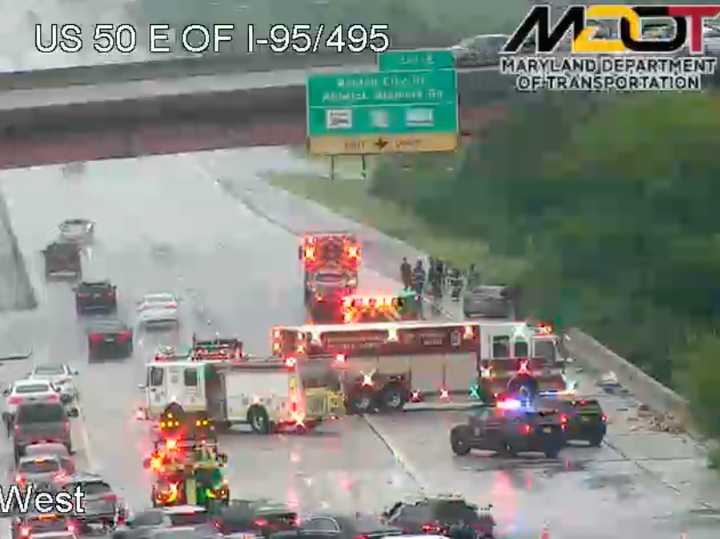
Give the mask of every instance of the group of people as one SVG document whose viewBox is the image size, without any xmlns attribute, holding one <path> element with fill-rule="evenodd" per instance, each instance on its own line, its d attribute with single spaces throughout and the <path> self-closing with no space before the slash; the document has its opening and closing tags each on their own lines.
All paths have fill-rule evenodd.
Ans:
<svg viewBox="0 0 720 539">
<path fill-rule="evenodd" d="M 479 277 L 474 264 L 471 265 L 465 279 L 460 269 L 451 267 L 441 260 L 429 257 L 427 271 L 422 259 L 418 259 L 413 268 L 405 257 L 403 258 L 400 268 L 401 278 L 405 289 L 414 290 L 418 296 L 422 296 L 424 292 L 429 292 L 434 298 L 441 299 L 446 285 L 450 287 L 452 299 L 458 300 L 465 281 L 471 286 L 477 283 Z M 430 286 L 426 291 L 426 284 Z"/>
</svg>

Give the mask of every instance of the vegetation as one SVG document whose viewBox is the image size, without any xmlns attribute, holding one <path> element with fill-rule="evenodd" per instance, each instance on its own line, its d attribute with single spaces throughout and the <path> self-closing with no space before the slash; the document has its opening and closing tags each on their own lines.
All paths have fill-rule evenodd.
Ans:
<svg viewBox="0 0 720 539">
<path fill-rule="evenodd" d="M 136 17 L 147 22 L 163 22 L 176 26 L 192 23 L 236 23 L 240 29 L 252 22 L 260 32 L 274 23 L 295 24 L 299 23 L 324 24 L 329 27 L 338 24 L 365 24 L 380 23 L 389 24 L 393 46 L 410 46 L 422 43 L 427 46 L 444 46 L 468 36 L 484 33 L 510 32 L 515 28 L 528 9 L 528 0 L 505 0 L 501 3 L 469 0 L 454 0 L 448 4 L 431 0 L 370 0 L 366 2 L 351 0 L 212 0 L 208 2 L 193 0 L 140 0 L 134 8 Z"/>
</svg>

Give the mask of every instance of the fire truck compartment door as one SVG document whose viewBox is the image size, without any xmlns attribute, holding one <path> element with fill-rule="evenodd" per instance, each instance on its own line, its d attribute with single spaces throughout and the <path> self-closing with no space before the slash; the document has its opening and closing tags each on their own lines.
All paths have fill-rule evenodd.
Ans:
<svg viewBox="0 0 720 539">
<path fill-rule="evenodd" d="M 287 404 L 288 394 L 288 371 L 284 369 L 256 371 L 247 370 L 228 373 L 225 377 L 225 385 L 227 404 L 227 420 L 232 421 L 245 421 L 247 417 L 247 411 L 253 404 L 262 405 L 272 417 L 274 411 L 282 409 L 283 403 Z"/>
</svg>

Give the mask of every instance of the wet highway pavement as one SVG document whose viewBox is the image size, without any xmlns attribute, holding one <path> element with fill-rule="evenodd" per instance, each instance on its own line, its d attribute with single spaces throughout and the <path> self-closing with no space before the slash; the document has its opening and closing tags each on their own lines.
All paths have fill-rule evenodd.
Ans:
<svg viewBox="0 0 720 539">
<path fill-rule="evenodd" d="M 285 204 L 285 196 L 270 196 L 256 176 L 262 170 L 300 167 L 285 149 L 242 150 L 89 163 L 81 167 L 57 166 L 2 172 L 0 182 L 40 305 L 37 311 L 0 316 L 0 338 L 5 346 L 34 345 L 33 361 L 67 362 L 79 368 L 82 417 L 74 425 L 79 461 L 106 476 L 135 508 L 149 505 L 149 480 L 140 463 L 148 446 L 147 424 L 135 421 L 133 411 L 141 396 L 136 386 L 144 381 L 144 362 L 160 342 L 186 341 L 192 332 L 219 332 L 239 336 L 250 352 L 267 353 L 270 326 L 304 321 L 296 237 L 287 231 L 303 222 L 312 225 L 313 205 L 306 206 L 307 215 L 288 215 L 292 228 L 273 204 Z M 460 412 L 416 412 L 393 416 L 342 419 L 306 436 L 292 435 L 260 436 L 239 432 L 223 436 L 220 444 L 229 457 L 229 474 L 233 496 L 268 496 L 289 502 L 304 511 L 329 507 L 344 511 L 376 511 L 396 500 L 419 493 L 458 492 L 479 503 L 493 503 L 506 537 L 537 538 L 544 522 L 549 523 L 553 538 L 653 537 L 670 539 L 688 531 L 688 539 L 718 537 L 717 481 L 704 469 L 700 450 L 687 438 L 639 430 L 626 416 L 627 397 L 602 396 L 612 432 L 602 448 L 567 448 L 557 460 L 530 458 L 507 459 L 476 454 L 455 458 L 448 443 L 448 428 L 463 419 Z M 96 242 L 85 255 L 86 278 L 109 277 L 119 286 L 120 315 L 132 322 L 134 301 L 149 290 L 171 290 L 181 294 L 183 318 L 180 335 L 137 333 L 133 358 L 88 365 L 82 322 L 75 316 L 72 291 L 67 283 L 44 283 L 40 250 L 55 237 L 58 222 L 73 215 L 97 221 Z M 371 270 L 361 275 L 361 287 L 389 293 L 397 286 Z M 29 366 L 7 363 L 0 372 L 5 382 L 29 370 Z M 9 444 L 0 441 L 1 467 L 9 467 Z M 575 373 L 585 391 L 597 393 L 591 378 Z M 318 227 L 332 224 L 327 215 Z M 340 218 L 333 228 L 345 227 Z"/>
</svg>

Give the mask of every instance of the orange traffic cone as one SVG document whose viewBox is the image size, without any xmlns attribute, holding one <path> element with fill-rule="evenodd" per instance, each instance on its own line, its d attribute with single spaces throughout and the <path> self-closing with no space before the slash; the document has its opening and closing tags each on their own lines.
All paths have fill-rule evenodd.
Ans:
<svg viewBox="0 0 720 539">
<path fill-rule="evenodd" d="M 541 532 L 540 539 L 550 539 L 550 535 L 549 528 L 548 524 L 545 524 Z"/>
</svg>

